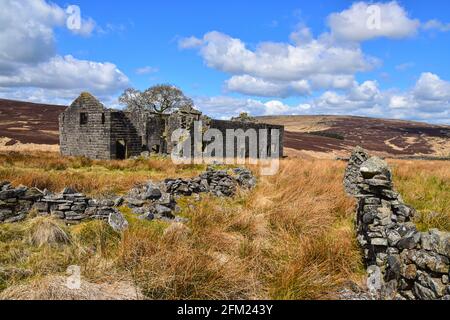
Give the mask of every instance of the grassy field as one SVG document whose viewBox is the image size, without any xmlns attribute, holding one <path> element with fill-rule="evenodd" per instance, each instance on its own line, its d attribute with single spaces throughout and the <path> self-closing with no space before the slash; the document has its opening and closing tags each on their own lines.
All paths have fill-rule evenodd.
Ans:
<svg viewBox="0 0 450 320">
<path fill-rule="evenodd" d="M 276 176 L 260 177 L 257 188 L 250 192 L 241 191 L 233 198 L 225 199 L 204 195 L 199 202 L 189 198 L 181 199 L 182 216 L 189 218 L 187 225 L 138 220 L 127 208 L 120 208 L 130 222 L 130 228 L 122 235 L 115 233 L 106 223 L 94 221 L 68 227 L 47 218 L 35 217 L 22 223 L 0 225 L 0 291 L 0 298 L 22 298 L 26 297 L 51 298 L 64 295 L 52 286 L 52 276 L 64 275 L 69 265 L 80 265 L 83 279 L 93 284 L 129 283 L 147 299 L 327 299 L 336 297 L 335 292 L 350 281 L 362 284 L 364 272 L 353 229 L 354 201 L 345 196 L 341 183 L 346 163 L 328 160 L 287 159 L 282 161 L 280 172 Z M 167 159 L 115 161 L 93 161 L 82 158 L 61 159 L 57 154 L 0 154 L 0 180 L 58 191 L 69 185 L 89 194 L 98 195 L 128 190 L 133 184 L 151 179 L 193 176 L 204 170 L 203 166 L 175 166 Z M 450 209 L 450 168 L 446 162 L 392 161 L 396 185 L 406 200 L 422 211 L 416 223 L 422 228 L 437 227 L 449 230 Z M 431 209 L 439 214 L 430 214 Z"/>
</svg>

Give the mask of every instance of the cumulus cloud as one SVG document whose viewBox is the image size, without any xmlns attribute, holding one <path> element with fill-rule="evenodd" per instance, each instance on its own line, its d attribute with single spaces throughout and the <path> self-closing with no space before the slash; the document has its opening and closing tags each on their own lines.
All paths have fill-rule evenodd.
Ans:
<svg viewBox="0 0 450 320">
<path fill-rule="evenodd" d="M 328 18 L 328 24 L 331 30 L 332 35 L 341 40 L 359 42 L 368 40 L 379 37 L 384 37 L 396 39 L 409 37 L 415 34 L 420 26 L 420 21 L 416 19 L 411 19 L 405 9 L 399 5 L 396 1 L 385 3 L 374 3 L 358 2 L 353 4 L 350 8 L 338 13 L 331 14 Z"/>
<path fill-rule="evenodd" d="M 449 120 L 450 112 L 450 82 L 442 79 L 437 75 L 430 73 L 422 73 L 414 86 L 409 90 L 402 92 L 391 90 L 381 91 L 375 81 L 367 81 L 360 85 L 356 85 L 345 94 L 340 94 L 330 91 L 326 92 L 312 102 L 316 111 L 329 113 L 350 114 L 361 114 L 397 118 L 414 118 L 417 120 L 425 120 L 444 123 Z"/>
<path fill-rule="evenodd" d="M 273 115 L 306 114 L 362 115 L 387 118 L 420 120 L 438 123 L 448 124 L 450 119 L 450 110 L 449 81 L 443 80 L 433 73 L 423 73 L 412 88 L 406 91 L 390 90 L 381 90 L 377 81 L 366 81 L 360 84 L 355 82 L 351 88 L 343 93 L 332 91 L 327 91 L 317 97 L 296 105 L 290 105 L 278 100 L 263 101 L 256 99 L 242 99 L 224 96 L 214 97 L 203 97 L 195 99 L 196 105 L 203 111 L 218 117 L 228 118 L 243 112 L 248 112 L 253 115 Z"/>
<path fill-rule="evenodd" d="M 350 44 L 340 45 L 332 41 L 324 35 L 314 40 L 308 30 L 303 27 L 297 33 L 291 34 L 291 38 L 295 40 L 296 44 L 286 43 L 262 42 L 253 50 L 249 49 L 243 41 L 220 32 L 214 31 L 206 33 L 201 40 L 194 37 L 184 39 L 183 48 L 190 48 L 192 42 L 198 48 L 207 66 L 234 75 L 224 84 L 227 90 L 253 96 L 259 96 L 284 97 L 292 95 L 307 95 L 311 93 L 311 89 L 339 89 L 348 88 L 353 85 L 355 73 L 370 70 L 379 65 L 378 59 L 367 56 L 363 53 L 359 45 Z"/>
<path fill-rule="evenodd" d="M 265 102 L 255 99 L 244 99 L 225 96 L 217 96 L 213 97 L 198 97 L 194 98 L 195 106 L 203 112 L 211 116 L 222 119 L 227 119 L 238 115 L 242 112 L 246 112 L 254 116 L 263 115 L 299 114 L 305 113 L 306 111 L 312 107 L 308 104 L 301 104 L 294 106 L 290 106 L 278 100 L 272 100 Z"/>
<path fill-rule="evenodd" d="M 8 76 L 4 76 L 0 75 L 0 87 L 29 87 L 49 89 L 56 89 L 81 91 L 88 90 L 99 94 L 112 93 L 125 87 L 128 83 L 128 79 L 113 63 L 101 63 L 83 60 L 79 60 L 69 55 L 63 57 L 59 56 L 55 56 L 46 62 L 31 66 L 25 66 L 19 69 L 14 75 Z"/>
<path fill-rule="evenodd" d="M 129 80 L 114 64 L 107 62 L 103 63 L 77 59 L 70 55 L 62 56 L 57 54 L 56 43 L 54 32 L 55 28 L 66 28 L 68 24 L 68 18 L 74 11 L 66 10 L 55 4 L 42 0 L 3 0 L 0 12 L 0 94 L 4 97 L 16 97 L 23 96 L 27 100 L 46 102 L 60 102 L 61 98 L 69 100 L 74 98 L 81 91 L 90 91 L 100 96 L 104 97 L 124 88 L 128 85 Z M 95 27 L 95 20 L 81 18 L 80 28 L 68 29 L 73 33 L 85 36 L 90 34 Z"/>
<path fill-rule="evenodd" d="M 428 73 L 422 73 L 414 89 L 414 96 L 419 99 L 423 101 L 429 101 L 448 102 L 450 99 L 450 82 L 440 79 L 440 77 L 432 73 L 426 72 Z"/>
<path fill-rule="evenodd" d="M 310 93 L 311 89 L 308 81 L 304 80 L 285 82 L 280 81 L 276 82 L 267 81 L 263 79 L 254 77 L 247 75 L 243 75 L 239 76 L 234 76 L 225 82 L 228 90 L 248 95 L 254 95 L 264 97 L 285 97 L 296 94 L 301 95 L 306 95 Z"/>
</svg>

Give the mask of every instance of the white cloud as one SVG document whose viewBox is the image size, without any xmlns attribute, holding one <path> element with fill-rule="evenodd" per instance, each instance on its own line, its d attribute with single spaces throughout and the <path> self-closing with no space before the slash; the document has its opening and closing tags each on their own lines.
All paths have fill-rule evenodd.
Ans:
<svg viewBox="0 0 450 320">
<path fill-rule="evenodd" d="M 436 30 L 442 32 L 446 32 L 450 31 L 450 23 L 444 23 L 438 20 L 434 19 L 432 20 L 430 20 L 423 24 L 422 27 L 425 30 Z"/>
<path fill-rule="evenodd" d="M 178 47 L 181 49 L 186 49 L 200 47 L 203 43 L 203 41 L 193 36 L 190 36 L 192 37 L 178 39 L 180 40 L 178 42 Z"/>
<path fill-rule="evenodd" d="M 144 66 L 146 67 L 142 67 L 135 70 L 136 74 L 141 75 L 149 74 L 151 73 L 155 73 L 159 71 L 160 70 L 156 67 L 148 66 Z"/>
<path fill-rule="evenodd" d="M 370 116 L 374 117 L 417 120 L 448 124 L 450 117 L 450 98 L 449 94 L 450 82 L 440 79 L 437 75 L 430 73 L 423 73 L 412 88 L 406 91 L 390 90 L 381 90 L 376 81 L 366 81 L 361 84 L 354 83 L 352 87 L 345 93 L 338 93 L 334 91 L 327 91 L 318 97 L 302 103 L 291 105 L 279 100 L 262 101 L 257 99 L 243 99 L 224 96 L 214 97 L 200 97 L 195 99 L 196 105 L 206 114 L 221 118 L 227 118 L 237 115 L 241 112 L 248 112 L 253 115 L 278 115 L 301 114 L 326 114 Z"/>
<path fill-rule="evenodd" d="M 33 66 L 27 66 L 20 68 L 13 76 L 0 76 L 0 87 L 31 87 L 47 89 L 68 89 L 81 91 L 88 90 L 100 94 L 113 93 L 118 90 L 125 88 L 128 84 L 128 78 L 111 63 L 101 63 L 76 59 L 69 55 L 64 57 L 56 56 L 47 61 Z"/>
<path fill-rule="evenodd" d="M 450 82 L 442 80 L 437 75 L 427 72 L 429 73 L 422 73 L 414 89 L 414 96 L 418 99 L 425 101 L 433 101 L 448 102 L 450 99 Z"/>
<path fill-rule="evenodd" d="M 307 80 L 303 80 L 288 82 L 272 82 L 259 78 L 255 78 L 248 75 L 243 75 L 239 76 L 234 76 L 225 82 L 227 90 L 244 94 L 249 95 L 265 97 L 286 97 L 293 94 L 306 95 L 310 93 L 311 89 Z"/>
<path fill-rule="evenodd" d="M 353 4 L 350 8 L 338 13 L 331 14 L 328 18 L 328 24 L 330 27 L 332 35 L 339 39 L 343 40 L 359 42 L 379 37 L 384 37 L 396 39 L 408 37 L 415 34 L 420 25 L 420 20 L 409 18 L 408 13 L 395 1 L 386 3 L 374 3 L 358 2 Z"/>
<path fill-rule="evenodd" d="M 88 18 L 86 19 L 82 18 L 81 21 L 81 25 L 79 29 L 70 29 L 70 30 L 72 33 L 86 37 L 90 37 L 96 28 L 96 23 L 92 18 Z"/>
<path fill-rule="evenodd" d="M 62 8 L 55 4 L 42 0 L 2 0 L 2 8 L 0 12 L 0 94 L 5 97 L 17 97 L 22 96 L 27 100 L 46 102 L 59 102 L 74 98 L 80 91 L 90 91 L 95 94 L 104 97 L 111 95 L 124 88 L 128 85 L 129 80 L 114 64 L 107 62 L 103 63 L 77 59 L 70 55 L 62 56 L 57 54 L 54 28 L 66 28 L 68 13 Z M 95 27 L 95 21 L 90 18 L 86 19 L 82 18 L 80 29 L 71 30 L 72 32 L 85 36 L 89 35 Z"/>
<path fill-rule="evenodd" d="M 318 111 L 328 113 L 370 115 L 385 117 L 424 120 L 438 122 L 442 122 L 450 116 L 450 82 L 440 79 L 437 75 L 430 73 L 423 73 L 418 80 L 413 88 L 404 92 L 400 92 L 391 90 L 383 91 L 380 90 L 377 83 L 373 81 L 367 81 L 360 85 L 356 85 L 345 94 L 339 94 L 335 92 L 329 91 L 313 101 L 312 104 L 316 112 Z"/>
<path fill-rule="evenodd" d="M 245 43 L 241 40 L 216 31 L 208 32 L 200 39 L 194 37 L 186 38 L 185 42 L 181 41 L 183 47 L 199 46 L 200 53 L 207 66 L 233 75 L 225 84 L 227 90 L 253 96 L 276 97 L 284 97 L 292 95 L 306 95 L 311 93 L 311 89 L 341 89 L 348 88 L 353 85 L 355 73 L 370 70 L 379 65 L 378 59 L 364 55 L 359 45 L 353 44 L 340 45 L 330 40 L 326 35 L 313 40 L 307 28 L 302 27 L 299 31 L 291 36 L 297 44 L 266 42 L 259 43 L 255 50 L 248 49 Z"/>
<path fill-rule="evenodd" d="M 226 96 L 216 96 L 214 97 L 196 97 L 194 100 L 196 107 L 206 114 L 210 116 L 222 119 L 227 119 L 238 115 L 242 112 L 246 112 L 254 116 L 265 115 L 296 114 L 301 114 L 306 112 L 312 107 L 308 104 L 301 104 L 294 106 L 290 106 L 278 100 L 272 100 L 265 102 L 254 99 L 243 99 Z"/>
</svg>

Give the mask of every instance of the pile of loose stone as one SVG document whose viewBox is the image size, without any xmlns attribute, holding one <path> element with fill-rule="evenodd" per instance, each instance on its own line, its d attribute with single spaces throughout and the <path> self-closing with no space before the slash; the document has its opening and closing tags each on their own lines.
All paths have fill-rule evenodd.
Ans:
<svg viewBox="0 0 450 320">
<path fill-rule="evenodd" d="M 349 161 L 344 180 L 344 185 L 347 193 L 358 199 L 357 216 L 357 238 L 362 248 L 367 269 L 369 275 L 368 282 L 369 289 L 379 298 L 386 299 L 450 299 L 449 267 L 450 249 L 450 233 L 433 229 L 428 232 L 419 232 L 411 220 L 415 214 L 415 210 L 404 203 L 401 196 L 393 189 L 392 175 L 387 163 L 377 157 L 370 157 L 365 150 L 358 147 L 354 151 Z"/>
<path fill-rule="evenodd" d="M 251 171 L 244 168 L 235 168 L 231 174 L 225 170 L 215 170 L 210 166 L 206 171 L 196 178 L 188 179 L 167 179 L 160 183 L 156 183 L 151 181 L 130 190 L 126 196 L 98 200 L 92 199 L 81 193 L 77 192 L 71 188 L 66 188 L 60 193 L 51 193 L 46 190 L 42 191 L 36 188 L 28 188 L 24 186 L 13 188 L 9 182 L 0 182 L 0 222 L 10 223 L 24 220 L 30 211 L 34 210 L 40 215 L 49 215 L 63 220 L 69 224 L 75 224 L 88 219 L 96 219 L 107 220 L 115 230 L 123 230 L 127 225 L 126 221 L 117 209 L 118 206 L 126 205 L 131 208 L 133 213 L 138 214 L 140 218 L 149 220 L 158 219 L 181 222 L 186 220 L 175 215 L 180 210 L 176 203 L 177 197 L 196 195 L 209 192 L 217 196 L 234 196 L 238 186 L 245 188 L 254 188 L 256 180 Z"/>
<path fill-rule="evenodd" d="M 124 229 L 127 225 L 125 220 L 116 208 L 120 204 L 116 201 L 110 200 L 97 200 L 86 197 L 84 194 L 77 192 L 71 188 L 66 188 L 60 193 L 51 193 L 46 190 L 42 191 L 36 188 L 30 188 L 23 186 L 13 188 L 9 182 L 1 182 L 0 199 L 0 222 L 9 223 L 23 221 L 31 210 L 35 210 L 38 215 L 45 216 L 53 216 L 64 221 L 68 224 L 76 224 L 84 220 L 91 219 L 95 219 L 108 220 L 112 227 L 119 231 Z"/>
<path fill-rule="evenodd" d="M 132 209 L 133 213 L 140 215 L 140 218 L 149 220 L 156 219 L 174 219 L 183 223 L 184 219 L 174 215 L 180 210 L 176 203 L 176 199 L 182 196 L 195 196 L 199 199 L 199 194 L 204 193 L 210 193 L 216 196 L 222 197 L 223 196 L 230 197 L 235 194 L 238 186 L 244 189 L 252 189 L 256 184 L 256 180 L 251 171 L 245 168 L 235 168 L 231 174 L 226 170 L 216 170 L 209 166 L 207 171 L 192 179 L 166 179 L 159 183 L 150 181 L 145 184 L 133 188 L 124 198 L 125 203 Z"/>
</svg>

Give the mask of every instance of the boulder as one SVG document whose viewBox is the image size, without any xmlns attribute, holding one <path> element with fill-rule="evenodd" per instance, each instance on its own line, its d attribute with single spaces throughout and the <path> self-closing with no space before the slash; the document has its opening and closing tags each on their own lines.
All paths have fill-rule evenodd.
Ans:
<svg viewBox="0 0 450 320">
<path fill-rule="evenodd" d="M 116 210 L 113 210 L 109 215 L 108 219 L 108 223 L 114 230 L 118 232 L 122 232 L 126 230 L 128 227 L 128 223 L 121 213 Z"/>
</svg>

